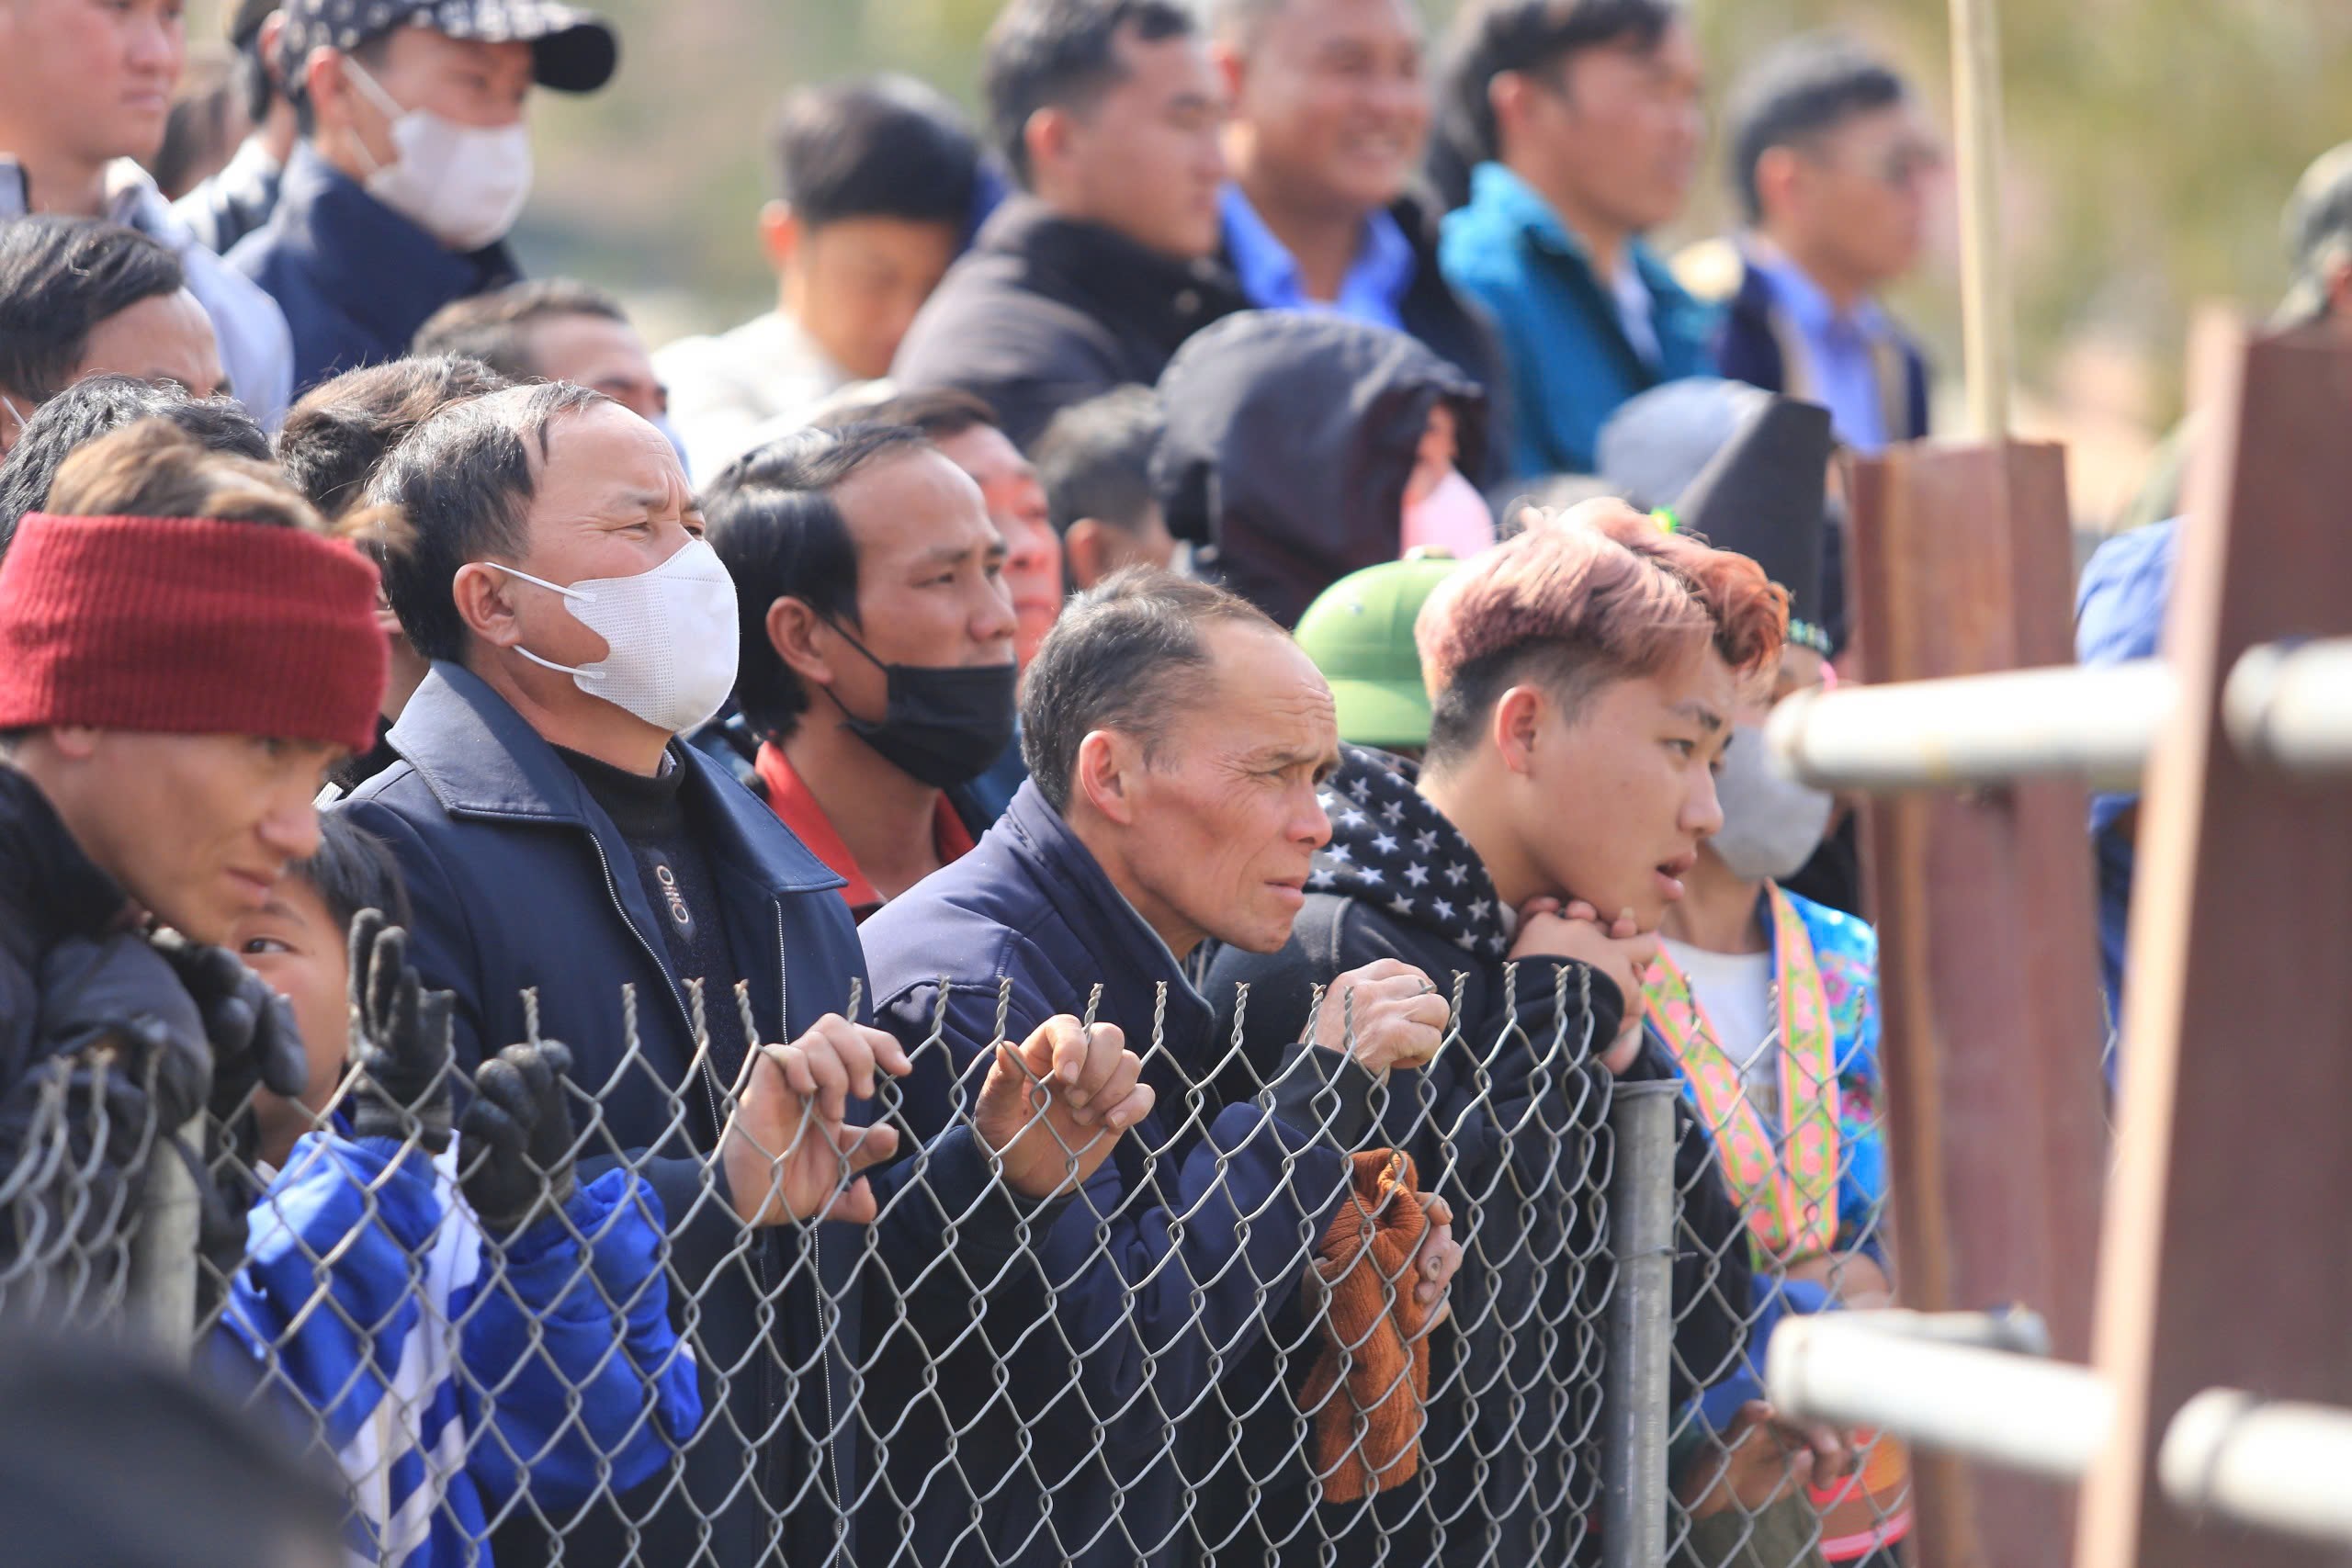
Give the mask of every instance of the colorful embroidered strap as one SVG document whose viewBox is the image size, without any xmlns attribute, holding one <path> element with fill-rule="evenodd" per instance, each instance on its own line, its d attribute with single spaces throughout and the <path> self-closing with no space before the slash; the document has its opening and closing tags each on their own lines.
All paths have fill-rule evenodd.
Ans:
<svg viewBox="0 0 2352 1568">
<path fill-rule="evenodd" d="M 1698 1108 L 1716 1140 L 1727 1180 L 1747 1212 L 1756 1239 L 1770 1255 L 1786 1261 L 1830 1251 L 1839 1224 L 1837 1200 L 1840 1139 L 1834 1030 L 1811 942 L 1801 918 L 1776 885 L 1766 885 L 1774 937 L 1784 1134 L 1779 1141 L 1747 1095 L 1739 1067 L 1724 1050 L 1682 970 L 1664 953 L 1652 964 L 1647 985 L 1648 1027 L 1676 1056 Z"/>
</svg>

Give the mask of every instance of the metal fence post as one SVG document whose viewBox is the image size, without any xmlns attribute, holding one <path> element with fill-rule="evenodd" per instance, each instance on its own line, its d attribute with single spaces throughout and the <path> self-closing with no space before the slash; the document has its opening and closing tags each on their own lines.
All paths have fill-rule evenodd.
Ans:
<svg viewBox="0 0 2352 1568">
<path fill-rule="evenodd" d="M 1671 1081 L 1616 1084 L 1610 1113 L 1614 1152 L 1606 1199 L 1616 1272 L 1607 1309 L 1604 1390 L 1602 1532 L 1605 1568 L 1661 1568 L 1667 1549 L 1669 1361 L 1672 1323 L 1671 1277 L 1676 1209 L 1673 1166 L 1673 1106 L 1679 1085 Z"/>
<path fill-rule="evenodd" d="M 125 1310 L 131 1330 L 156 1352 L 176 1362 L 187 1359 L 196 1333 L 198 1255 L 201 1211 L 194 1175 L 165 1131 L 159 1128 L 148 1150 L 144 1200 L 137 1230 L 130 1241 L 130 1273 Z M 192 1150 L 203 1147 L 204 1117 L 201 1111 L 176 1131 L 181 1145 Z"/>
</svg>

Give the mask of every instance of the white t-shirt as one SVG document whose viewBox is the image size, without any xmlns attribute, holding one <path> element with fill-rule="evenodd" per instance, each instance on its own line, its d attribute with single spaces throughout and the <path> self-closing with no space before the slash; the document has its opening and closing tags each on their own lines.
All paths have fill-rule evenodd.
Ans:
<svg viewBox="0 0 2352 1568">
<path fill-rule="evenodd" d="M 1749 1103 L 1776 1134 L 1781 1123 L 1781 1043 L 1772 1004 L 1773 956 L 1770 952 L 1744 954 L 1726 954 L 1703 951 L 1674 939 L 1662 939 L 1662 946 L 1689 980 L 1694 998 L 1713 1026 L 1718 1045 L 1739 1069 Z"/>
</svg>

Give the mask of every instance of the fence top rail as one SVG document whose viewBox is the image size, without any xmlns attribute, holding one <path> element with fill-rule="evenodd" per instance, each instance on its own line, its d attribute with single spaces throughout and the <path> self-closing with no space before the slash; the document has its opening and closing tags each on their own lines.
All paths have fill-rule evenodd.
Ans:
<svg viewBox="0 0 2352 1568">
<path fill-rule="evenodd" d="M 1779 704 L 1770 722 L 1768 742 L 1782 768 L 1815 787 L 1881 793 L 1935 788 L 1994 786 L 2026 778 L 2073 774 L 2099 788 L 2136 788 L 2156 735 L 2175 712 L 2178 694 L 2175 672 L 2160 659 L 2089 667 L 2059 666 L 1962 677 L 1802 692 Z M 2225 692 L 2224 717 L 2234 745 L 2251 761 L 2299 773 L 2323 774 L 2352 771 L 2352 637 L 2303 643 L 2276 642 L 2251 649 L 2233 670 Z"/>
</svg>

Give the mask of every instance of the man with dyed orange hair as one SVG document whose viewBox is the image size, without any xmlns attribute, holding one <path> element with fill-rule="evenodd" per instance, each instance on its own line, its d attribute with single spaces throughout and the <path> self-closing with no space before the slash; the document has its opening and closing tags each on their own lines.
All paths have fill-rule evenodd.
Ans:
<svg viewBox="0 0 2352 1568">
<path fill-rule="evenodd" d="M 1442 1521 L 1483 1509 L 1510 1543 L 1495 1555 L 1544 1560 L 1548 1510 L 1526 1478 L 1549 1463 L 1561 1439 L 1551 1414 L 1468 1393 L 1527 1377 L 1528 1333 L 1539 1318 L 1571 1371 L 1600 1284 L 1583 1267 L 1600 1245 L 1585 1220 L 1530 1219 L 1512 1195 L 1589 1187 L 1606 1158 L 1595 1144 L 1615 1078 L 1672 1080 L 1673 1063 L 1641 1033 L 1642 979 L 1661 919 L 1721 818 L 1712 779 L 1744 681 L 1774 663 L 1786 631 L 1785 597 L 1751 560 L 1668 536 L 1619 502 L 1599 502 L 1545 521 L 1465 565 L 1433 594 L 1416 622 L 1416 641 L 1433 710 L 1429 749 L 1419 767 L 1352 748 L 1325 791 L 1334 838 L 1319 854 L 1290 943 L 1272 956 L 1219 952 L 1204 987 L 1233 1027 L 1238 982 L 1250 982 L 1241 1037 L 1259 1071 L 1302 1025 L 1316 985 L 1377 957 L 1410 963 L 1458 998 L 1455 1042 L 1424 1070 L 1425 1089 L 1390 1096 L 1378 1137 L 1409 1152 L 1458 1215 L 1472 1214 L 1485 1265 L 1457 1280 L 1453 1322 L 1435 1337 L 1424 1456 L 1435 1472 L 1426 1500 L 1384 1528 L 1430 1536 Z M 1737 1361 L 1748 1269 L 1740 1219 L 1702 1126 L 1679 1110 L 1677 1170 L 1689 1230 L 1676 1252 L 1676 1400 Z M 1320 1529 L 1338 1535 L 1363 1522 L 1323 1505 Z M 1284 1507 L 1280 1480 L 1263 1485 L 1261 1510 Z"/>
</svg>

